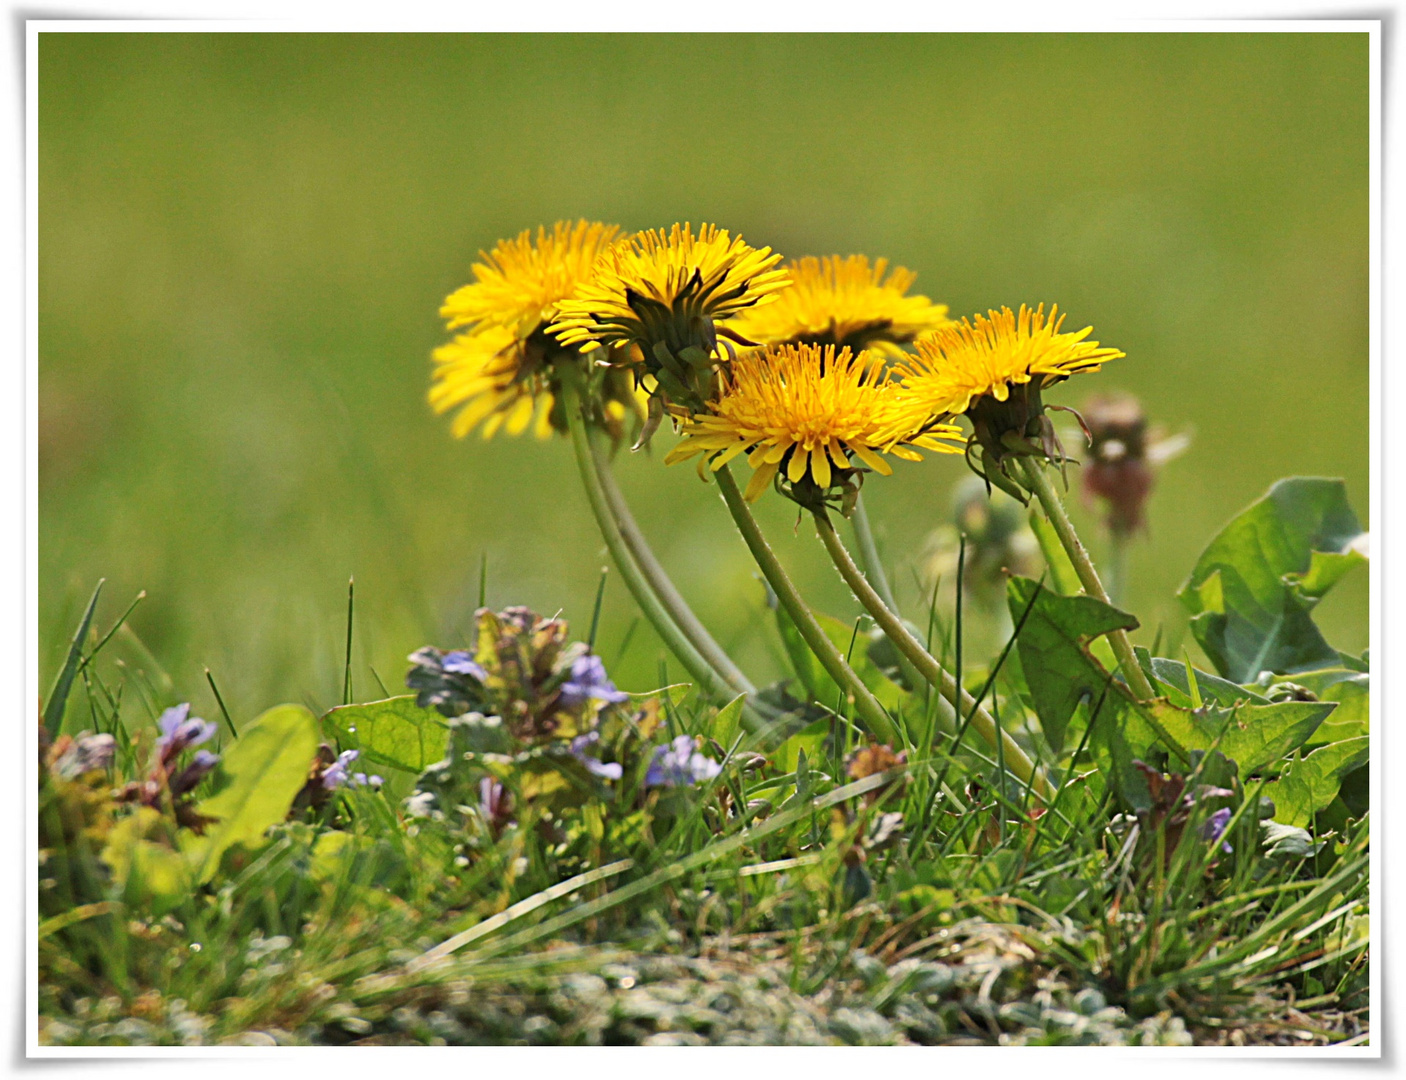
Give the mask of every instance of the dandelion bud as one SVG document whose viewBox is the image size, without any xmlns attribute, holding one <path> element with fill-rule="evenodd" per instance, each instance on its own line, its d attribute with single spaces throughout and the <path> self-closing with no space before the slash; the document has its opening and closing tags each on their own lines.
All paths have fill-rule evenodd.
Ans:
<svg viewBox="0 0 1406 1080">
<path fill-rule="evenodd" d="M 1087 466 L 1082 473 L 1085 492 L 1103 501 L 1107 527 L 1115 534 L 1126 536 L 1143 526 L 1145 503 L 1153 487 L 1154 475 L 1147 457 L 1147 419 L 1138 400 L 1128 395 L 1092 397 L 1085 405 L 1082 413 L 1091 441 Z"/>
</svg>

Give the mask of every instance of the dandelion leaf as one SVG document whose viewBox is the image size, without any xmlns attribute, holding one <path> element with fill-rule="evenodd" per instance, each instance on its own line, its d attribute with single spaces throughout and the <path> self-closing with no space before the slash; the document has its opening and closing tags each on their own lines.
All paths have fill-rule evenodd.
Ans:
<svg viewBox="0 0 1406 1080">
<path fill-rule="evenodd" d="M 1327 808 L 1338 795 L 1344 777 L 1367 762 L 1369 754 L 1368 738 L 1363 736 L 1325 745 L 1292 762 L 1286 763 L 1279 778 L 1264 786 L 1261 793 L 1273 800 L 1275 808 L 1274 820 L 1282 824 L 1304 828 L 1310 825 L 1315 814 Z"/>
<path fill-rule="evenodd" d="M 1110 685 L 1110 675 L 1090 651 L 1091 639 L 1117 629 L 1136 629 L 1137 619 L 1089 596 L 1060 596 L 1027 578 L 1013 577 L 1008 584 L 1008 602 L 1013 622 L 1022 626 L 1016 647 L 1036 711 L 1050 746 L 1058 753 L 1064 748 L 1070 720 L 1082 702 L 1091 710 Z M 1118 696 L 1110 689 L 1108 697 Z"/>
<path fill-rule="evenodd" d="M 1310 614 L 1318 599 L 1365 558 L 1358 550 L 1362 532 L 1357 518 L 1348 504 L 1344 482 L 1336 479 L 1297 477 L 1279 481 L 1261 498 L 1226 525 L 1203 552 L 1178 597 L 1192 614 L 1191 627 L 1197 640 L 1222 676 L 1239 683 L 1254 681 L 1263 670 L 1284 674 L 1338 663 L 1338 655 L 1314 625 Z"/>
</svg>

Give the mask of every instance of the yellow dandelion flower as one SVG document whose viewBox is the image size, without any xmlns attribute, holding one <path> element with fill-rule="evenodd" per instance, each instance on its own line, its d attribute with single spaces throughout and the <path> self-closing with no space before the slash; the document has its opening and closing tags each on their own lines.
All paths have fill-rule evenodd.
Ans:
<svg viewBox="0 0 1406 1080">
<path fill-rule="evenodd" d="M 720 396 L 711 413 L 694 416 L 684 427 L 682 441 L 665 457 L 668 464 L 703 454 L 715 471 L 744 452 L 755 471 L 745 498 L 755 500 L 781 470 L 793 489 L 807 480 L 823 495 L 835 484 L 848 481 L 857 467 L 850 456 L 884 476 L 893 470 L 882 454 L 920 461 L 915 447 L 941 452 L 959 453 L 964 439 L 956 426 L 905 427 L 894 387 L 885 372 L 882 358 L 871 352 L 854 353 L 848 348 L 789 344 L 744 352 L 723 370 Z"/>
<path fill-rule="evenodd" d="M 451 330 L 467 326 L 482 329 L 495 325 L 510 329 L 522 341 L 557 314 L 558 306 L 589 278 L 599 254 L 613 242 L 620 231 L 618 226 L 580 220 L 556 222 L 550 232 L 540 226 L 534 243 L 531 230 L 525 230 L 513 239 L 500 241 L 491 252 L 480 252 L 480 261 L 472 269 L 475 281 L 458 289 L 447 298 L 440 312 Z"/>
<path fill-rule="evenodd" d="M 976 400 L 988 397 L 1004 403 L 1014 386 L 1029 384 L 1036 392 L 1073 374 L 1097 370 L 1104 362 L 1125 356 L 1123 352 L 1086 340 L 1093 327 L 1062 334 L 1059 329 L 1064 319 L 1054 304 L 1047 319 L 1041 305 L 1033 310 L 1022 304 L 1018 314 L 1006 307 L 928 333 L 915 340 L 917 354 L 896 365 L 906 398 L 919 409 L 935 414 L 965 414 Z"/>
<path fill-rule="evenodd" d="M 865 255 L 806 257 L 787 264 L 793 283 L 777 294 L 775 302 L 743 312 L 730 326 L 741 336 L 764 345 L 794 342 L 881 349 L 893 356 L 901 353 L 895 346 L 913 341 L 919 335 L 948 325 L 947 306 L 933 303 L 927 296 L 907 294 L 917 275 L 900 265 L 888 270 L 888 260 L 880 258 L 871 263 Z"/>
<path fill-rule="evenodd" d="M 604 251 L 591 279 L 561 305 L 552 330 L 565 345 L 579 346 L 584 352 L 612 342 L 638 343 L 652 371 L 655 346 L 661 344 L 676 352 L 695 346 L 710 355 L 715 347 L 714 324 L 768 301 L 790 281 L 787 272 L 777 267 L 782 257 L 767 248 L 756 249 L 724 229 L 703 223 L 696 236 L 687 222 L 669 230 L 645 230 Z"/>
<path fill-rule="evenodd" d="M 525 230 L 514 239 L 500 241 L 491 252 L 482 252 L 473 269 L 474 281 L 449 295 L 440 311 L 450 330 L 468 329 L 434 351 L 435 368 L 429 399 L 437 414 L 459 407 L 451 431 L 460 438 L 479 425 L 485 439 L 500 429 L 516 435 L 531 425 L 539 437 L 548 437 L 561 420 L 553 412 L 552 364 L 568 352 L 543 329 L 557 313 L 560 303 L 586 281 L 601 252 L 617 238 L 619 227 L 581 220 L 557 222 L 551 229 Z M 605 403 L 605 421 L 624 419 L 624 402 L 612 400 Z"/>
</svg>

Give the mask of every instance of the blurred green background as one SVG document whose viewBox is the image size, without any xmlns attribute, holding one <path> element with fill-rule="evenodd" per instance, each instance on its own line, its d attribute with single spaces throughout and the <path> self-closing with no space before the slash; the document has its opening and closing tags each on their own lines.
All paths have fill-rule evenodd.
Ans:
<svg viewBox="0 0 1406 1080">
<path fill-rule="evenodd" d="M 1132 560 L 1131 610 L 1175 639 L 1185 621 L 1173 596 L 1205 541 L 1231 515 L 1286 474 L 1340 475 L 1368 524 L 1368 40 L 1366 35 L 476 36 L 47 33 L 40 37 L 40 630 L 45 687 L 96 578 L 109 578 L 98 621 L 105 628 L 139 588 L 149 592 L 132 625 L 155 659 L 124 638 L 113 655 L 170 672 L 169 695 L 213 711 L 201 667 L 212 668 L 237 719 L 283 699 L 330 705 L 340 696 L 347 575 L 357 576 L 357 695 L 377 696 L 367 663 L 395 690 L 413 647 L 455 643 L 477 602 L 480 559 L 486 552 L 489 602 L 563 611 L 584 637 L 603 552 L 564 441 L 453 439 L 424 402 L 441 298 L 466 280 L 477 251 L 525 227 L 580 215 L 640 227 L 712 220 L 789 255 L 866 252 L 918 270 L 918 289 L 962 314 L 1006 303 L 1053 301 L 1129 356 L 1048 395 L 1069 405 L 1098 390 L 1130 389 L 1171 429 L 1195 428 L 1191 451 L 1165 468 Z M 758 679 L 780 673 L 760 585 L 720 502 L 689 467 L 663 468 L 668 433 L 619 468 L 642 523 L 700 615 Z M 903 466 L 865 491 L 888 560 L 903 567 L 946 516 L 959 458 Z M 815 605 L 851 619 L 858 610 L 789 504 L 768 496 L 759 514 Z M 1319 623 L 1339 649 L 1366 647 L 1367 574 L 1358 573 L 1322 604 Z M 632 690 L 656 686 L 658 643 L 642 625 L 616 679 Z M 600 650 L 611 663 L 636 609 L 616 579 L 606 592 Z M 1104 545 L 1092 514 L 1075 506 L 1096 557 Z"/>
</svg>

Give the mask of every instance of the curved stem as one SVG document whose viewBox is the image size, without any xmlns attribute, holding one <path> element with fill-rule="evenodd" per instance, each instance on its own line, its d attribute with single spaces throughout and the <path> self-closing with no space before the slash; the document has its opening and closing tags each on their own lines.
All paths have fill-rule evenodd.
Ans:
<svg viewBox="0 0 1406 1080">
<path fill-rule="evenodd" d="M 881 562 L 870 523 L 862 493 L 856 499 L 851 521 L 854 531 L 859 562 L 867 578 L 888 609 L 898 616 L 900 612 Z"/>
<path fill-rule="evenodd" d="M 851 518 L 860 562 L 865 574 L 889 611 L 901 619 L 901 613 L 882 565 L 863 498 L 861 493 L 857 498 Z M 898 656 L 899 667 L 910 688 L 917 689 L 920 683 L 920 673 L 901 649 Z"/>
<path fill-rule="evenodd" d="M 1111 603 L 1089 555 L 1075 531 L 1063 502 L 1042 465 L 1027 456 L 1017 459 L 1028 488 L 1036 495 L 1068 555 L 1085 590 L 1089 595 L 1106 604 Z M 1139 701 L 1152 700 L 1156 695 L 1137 661 L 1126 630 L 1118 629 L 1108 633 L 1107 637 L 1129 687 Z"/>
<path fill-rule="evenodd" d="M 1129 538 L 1128 533 L 1115 528 L 1110 534 L 1109 559 L 1107 569 L 1107 590 L 1110 602 L 1119 607 L 1125 600 L 1128 586 Z"/>
<path fill-rule="evenodd" d="M 816 620 L 767 542 L 728 468 L 725 464 L 715 473 L 721 492 L 739 530 L 768 582 L 809 647 L 837 685 L 854 701 L 855 710 L 875 736 L 891 743 L 897 739 L 896 727 L 883 708 L 851 668 Z"/>
<path fill-rule="evenodd" d="M 1054 788 L 1011 736 L 995 722 L 989 712 L 978 704 L 926 650 L 886 605 L 855 563 L 824 512 L 819 510 L 814 515 L 820 537 L 845 582 L 886 634 L 932 686 L 962 714 L 970 718 L 970 723 L 997 753 L 1004 756 L 1006 767 L 1025 783 L 1031 786 L 1047 804 L 1054 798 Z"/>
<path fill-rule="evenodd" d="M 699 653 L 736 693 L 755 694 L 756 688 L 709 633 L 693 612 L 655 556 L 634 518 L 615 480 L 608 460 L 601 447 L 601 432 L 592 426 L 588 432 L 595 471 L 611 514 L 642 574 L 679 629 Z"/>
<path fill-rule="evenodd" d="M 627 586 L 641 609 L 665 643 L 699 684 L 704 696 L 723 704 L 736 696 L 727 683 L 704 659 L 681 632 L 650 587 L 632 556 L 614 519 L 594 467 L 585 420 L 582 414 L 580 392 L 581 373 L 572 366 L 563 365 L 561 382 L 564 406 L 580 474 L 593 512 L 607 546 Z"/>
</svg>

